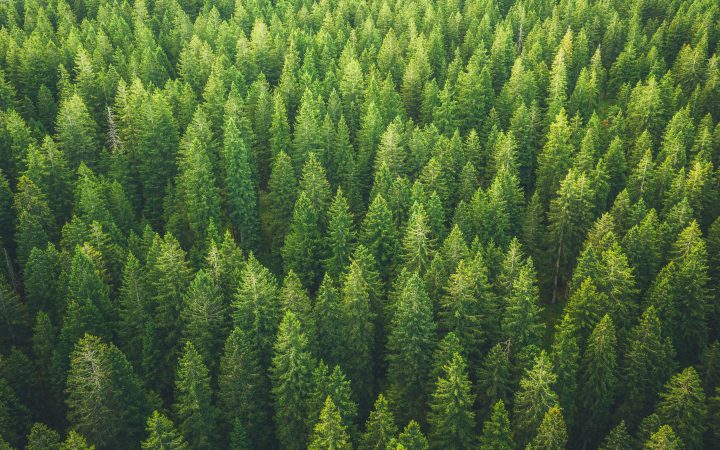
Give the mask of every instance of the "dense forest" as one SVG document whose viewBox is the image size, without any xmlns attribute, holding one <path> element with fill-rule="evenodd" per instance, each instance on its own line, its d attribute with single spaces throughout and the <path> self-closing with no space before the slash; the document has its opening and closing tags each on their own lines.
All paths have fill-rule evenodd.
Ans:
<svg viewBox="0 0 720 450">
<path fill-rule="evenodd" d="M 4 0 L 0 12 L 0 449 L 285 449 L 292 450 L 561 449 L 652 450 L 720 448 L 720 20 L 720 2 L 710 0 Z"/>
</svg>

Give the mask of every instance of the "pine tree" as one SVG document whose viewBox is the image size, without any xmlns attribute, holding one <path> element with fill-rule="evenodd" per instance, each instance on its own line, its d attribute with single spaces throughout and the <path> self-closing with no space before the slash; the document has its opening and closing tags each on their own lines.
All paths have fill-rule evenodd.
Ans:
<svg viewBox="0 0 720 450">
<path fill-rule="evenodd" d="M 206 271 L 201 269 L 197 272 L 184 297 L 180 317 L 183 324 L 183 335 L 187 341 L 191 342 L 203 359 L 209 361 L 208 368 L 211 374 L 215 374 L 217 370 L 216 356 L 220 353 L 224 340 L 229 328 L 229 317 L 227 305 L 218 288 Z"/>
<path fill-rule="evenodd" d="M 306 421 L 308 430 L 313 430 L 318 423 L 326 398 L 330 397 L 340 414 L 342 423 L 353 442 L 357 437 L 356 421 L 357 417 L 357 404 L 353 399 L 353 395 L 349 380 L 345 376 L 338 364 L 330 371 L 322 360 L 313 371 L 312 389 L 308 399 L 308 417 Z"/>
<path fill-rule="evenodd" d="M 677 450 L 685 448 L 682 442 L 674 432 L 672 428 L 668 425 L 664 425 L 659 428 L 657 432 L 652 435 L 648 441 L 644 443 L 643 449 L 648 450 Z"/>
<path fill-rule="evenodd" d="M 274 159 L 268 184 L 268 200 L 269 222 L 268 226 L 271 232 L 273 249 L 278 251 L 282 246 L 286 235 L 293 217 L 293 207 L 296 203 L 297 191 L 297 180 L 290 157 L 282 150 Z"/>
<path fill-rule="evenodd" d="M 313 288 L 320 275 L 322 258 L 324 253 L 322 246 L 322 232 L 320 228 L 320 213 L 313 205 L 305 190 L 301 191 L 295 204 L 292 221 L 282 249 L 282 255 L 286 274 L 291 270 L 303 275 L 303 285 Z"/>
<path fill-rule="evenodd" d="M 515 393 L 514 404 L 514 420 L 516 431 L 516 438 L 519 443 L 528 443 L 534 435 L 541 423 L 546 412 L 557 403 L 557 394 L 552 390 L 558 377 L 553 372 L 550 360 L 544 351 L 535 359 L 533 367 L 527 370 L 520 382 L 520 389 Z"/>
<path fill-rule="evenodd" d="M 568 418 L 567 423 L 570 427 L 574 426 L 574 417 L 576 413 L 577 395 L 577 378 L 580 362 L 580 350 L 578 342 L 577 328 L 570 316 L 565 314 L 555 330 L 552 347 L 549 355 L 553 366 L 553 370 L 557 375 L 557 381 L 554 386 L 558 396 L 559 404 Z"/>
<path fill-rule="evenodd" d="M 503 401 L 499 400 L 493 406 L 490 418 L 485 422 L 480 440 L 479 449 L 484 450 L 511 450 L 516 448 L 513 439 L 509 416 Z"/>
<path fill-rule="evenodd" d="M 210 385 L 210 376 L 207 368 L 199 354 L 192 343 L 188 341 L 185 345 L 182 355 L 178 361 L 178 366 L 175 381 L 175 397 L 174 408 L 179 430 L 192 448 L 203 449 L 213 448 L 215 440 L 215 426 L 216 414 L 212 401 L 212 391 Z"/>
<path fill-rule="evenodd" d="M 689 367 L 674 376 L 665 384 L 664 390 L 660 394 L 660 401 L 656 410 L 661 421 L 676 430 L 677 435 L 684 444 L 690 449 L 698 449 L 703 448 L 703 435 L 706 426 L 705 421 L 707 414 L 707 408 L 705 402 L 705 395 L 701 385 L 701 381 L 694 367 Z"/>
<path fill-rule="evenodd" d="M 616 360 L 617 344 L 614 325 L 609 316 L 605 315 L 594 329 L 588 340 L 582 362 L 582 383 L 580 391 L 580 403 L 581 411 L 584 411 L 585 439 L 592 441 L 604 435 L 611 409 L 615 399 L 617 385 Z"/>
<path fill-rule="evenodd" d="M 83 162 L 94 170 L 99 169 L 102 159 L 100 148 L 97 141 L 98 135 L 97 125 L 93 119 L 83 99 L 76 92 L 61 103 L 56 120 L 57 140 L 62 151 L 67 155 L 71 170 L 75 170 Z"/>
<path fill-rule="evenodd" d="M 411 217 L 409 218 L 402 244 L 404 260 L 404 267 L 411 272 L 415 271 L 423 275 L 429 266 L 434 253 L 434 241 L 431 235 L 431 231 L 427 223 L 427 219 L 425 211 L 422 205 L 415 203 L 412 209 Z"/>
<path fill-rule="evenodd" d="M 318 346 L 318 357 L 330 365 L 340 364 L 342 357 L 342 335 L 337 324 L 341 322 L 342 308 L 340 293 L 339 293 L 332 278 L 326 273 L 318 291 L 313 308 L 313 315 L 316 326 L 316 335 Z"/>
<path fill-rule="evenodd" d="M 181 435 L 179 434 L 171 420 L 156 410 L 152 414 L 147 420 L 146 431 L 148 436 L 141 444 L 142 450 L 184 450 L 188 448 L 187 444 Z"/>
<path fill-rule="evenodd" d="M 336 279 L 343 275 L 345 269 L 348 265 L 352 250 L 352 246 L 355 235 L 352 215 L 349 209 L 348 202 L 341 189 L 339 187 L 328 212 L 328 228 L 325 245 L 328 250 L 329 258 L 325 260 L 324 265 L 327 274 Z"/>
<path fill-rule="evenodd" d="M 483 311 L 485 305 L 481 305 L 481 299 L 477 298 L 479 280 L 473 264 L 469 264 L 464 261 L 460 261 L 455 272 L 450 278 L 446 287 L 446 295 L 441 299 L 440 326 L 444 331 L 452 331 L 458 338 L 462 346 L 468 353 L 475 351 L 484 343 L 486 331 L 482 325 L 484 320 Z"/>
<path fill-rule="evenodd" d="M 452 359 L 444 368 L 444 375 L 437 380 L 435 389 L 430 402 L 430 412 L 428 420 L 430 427 L 433 445 L 439 448 L 449 448 L 466 449 L 473 448 L 475 444 L 475 421 L 473 409 L 474 398 L 471 392 L 472 387 L 467 373 L 467 369 L 463 357 L 455 353 Z"/>
<path fill-rule="evenodd" d="M 370 414 L 366 422 L 366 429 L 360 439 L 359 450 L 378 450 L 387 448 L 391 440 L 397 435 L 398 431 L 394 416 L 383 394 L 379 394 L 374 406 L 374 410 L 370 412 Z"/>
<path fill-rule="evenodd" d="M 539 304 L 539 291 L 536 284 L 534 267 L 529 259 L 519 271 L 517 278 L 513 283 L 506 301 L 506 306 L 501 325 L 503 337 L 509 339 L 515 347 L 521 348 L 527 345 L 539 345 L 544 332 L 544 327 L 540 315 L 542 310 Z"/>
<path fill-rule="evenodd" d="M 428 450 L 430 447 L 428 440 L 422 432 L 418 423 L 414 421 L 410 421 L 401 434 L 398 436 L 397 443 L 407 450 Z M 393 443 L 391 440 L 391 448 Z"/>
<path fill-rule="evenodd" d="M 66 394 L 66 403 L 68 407 L 68 418 L 73 428 L 84 435 L 100 448 L 120 447 L 131 448 L 137 444 L 142 433 L 142 423 L 145 412 L 146 399 L 141 385 L 124 355 L 112 344 L 105 344 L 97 337 L 87 334 L 76 343 L 71 356 L 70 369 L 67 375 Z"/>
<path fill-rule="evenodd" d="M 30 328 L 28 320 L 28 312 L 25 305 L 14 290 L 10 287 L 4 279 L 0 279 L 0 320 L 2 320 L 2 325 L 0 325 L 0 342 L 4 348 L 10 348 L 14 346 L 19 345 L 24 341 Z"/>
<path fill-rule="evenodd" d="M 132 362 L 139 362 L 142 354 L 143 335 L 146 323 L 149 319 L 150 303 L 150 294 L 144 269 L 133 253 L 129 252 L 123 271 L 122 284 L 120 288 L 118 334 L 123 351 Z"/>
<path fill-rule="evenodd" d="M 560 450 L 566 448 L 568 440 L 568 434 L 563 417 L 562 412 L 559 407 L 553 405 L 546 413 L 534 439 L 528 448 L 534 450 L 546 449 L 551 450 Z"/>
<path fill-rule="evenodd" d="M 253 346 L 257 351 L 261 369 L 269 368 L 271 362 L 274 343 L 281 318 L 280 307 L 276 297 L 278 292 L 277 283 L 272 273 L 251 254 L 242 272 L 240 286 L 232 303 L 233 313 L 233 325 L 244 330 L 248 330 L 249 336 L 254 342 Z"/>
<path fill-rule="evenodd" d="M 224 191 L 225 203 L 229 219 L 239 239 L 241 247 L 247 251 L 257 249 L 259 233 L 258 199 L 253 176 L 252 159 L 244 139 L 240 134 L 237 124 L 233 118 L 227 118 L 224 127 L 224 143 L 221 154 L 222 165 L 224 169 Z"/>
<path fill-rule="evenodd" d="M 248 332 L 236 326 L 226 340 L 223 354 L 220 363 L 220 370 L 218 378 L 218 402 L 222 429 L 228 435 L 237 421 L 248 432 L 246 437 L 249 443 L 259 446 L 269 445 L 272 433 L 268 426 L 270 419 L 270 387 L 266 376 L 261 368 L 256 348 Z"/>
<path fill-rule="evenodd" d="M 287 311 L 278 330 L 271 370 L 272 388 L 275 405 L 275 421 L 278 439 L 282 448 L 295 449 L 302 449 L 309 436 L 305 420 L 307 412 L 314 360 L 308 349 L 308 343 L 307 338 L 301 330 L 301 324 L 292 311 Z"/>
<path fill-rule="evenodd" d="M 48 204 L 54 215 L 55 223 L 60 224 L 66 221 L 70 213 L 70 204 L 72 188 L 71 181 L 72 176 L 64 152 L 60 150 L 50 137 L 47 135 L 40 146 L 31 145 L 28 149 L 27 162 L 27 169 L 24 174 L 29 179 L 47 196 Z"/>
<path fill-rule="evenodd" d="M 342 423 L 340 413 L 329 395 L 326 399 L 325 404 L 320 415 L 320 420 L 315 427 L 313 433 L 308 449 L 313 450 L 348 450 L 353 447 L 346 429 Z"/>
<path fill-rule="evenodd" d="M 610 432 L 605 438 L 599 448 L 601 450 L 623 450 L 632 448 L 632 439 L 627 430 L 624 419 L 614 428 Z"/>
<path fill-rule="evenodd" d="M 53 235 L 55 226 L 53 222 L 53 217 L 48 205 L 46 195 L 28 178 L 22 175 L 18 181 L 13 204 L 16 219 L 15 234 L 15 240 L 18 262 L 24 266 L 34 246 L 41 249 L 46 248 L 49 240 Z M 8 243 L 9 237 L 4 237 L 3 241 Z M 3 235 L 9 231 L 3 231 Z"/>
<path fill-rule="evenodd" d="M 180 314 L 183 296 L 192 280 L 190 270 L 179 242 L 169 233 L 162 241 L 158 237 L 147 255 L 147 274 L 152 293 L 151 310 L 153 334 L 145 335 L 143 354 L 145 379 L 164 395 L 169 395 L 172 390 L 172 378 L 167 375 L 175 372 L 177 358 L 180 353 Z"/>
<path fill-rule="evenodd" d="M 342 345 L 341 366 L 353 382 L 355 387 L 354 391 L 361 411 L 369 409 L 374 393 L 373 373 L 374 369 L 373 358 L 375 331 L 370 301 L 370 287 L 364 277 L 364 270 L 357 261 L 352 261 L 342 289 L 341 312 L 341 320 L 338 326 L 340 332 Z"/>
<path fill-rule="evenodd" d="M 508 343 L 499 343 L 492 347 L 485 357 L 477 372 L 477 391 L 480 402 L 488 408 L 498 402 L 509 402 L 512 391 L 511 385 L 512 381 L 511 364 L 508 353 Z"/>
<path fill-rule="evenodd" d="M 541 204 L 545 205 L 549 205 L 551 199 L 561 185 L 561 181 L 565 177 L 570 166 L 571 156 L 573 152 L 573 148 L 570 138 L 570 130 L 567 117 L 563 108 L 561 109 L 556 116 L 551 116 L 554 121 L 550 126 L 546 143 L 538 157 L 536 188 Z"/>
<path fill-rule="evenodd" d="M 27 450 L 59 450 L 61 443 L 60 435 L 54 430 L 42 423 L 35 423 L 32 427 L 30 433 L 27 438 L 27 444 L 25 448 Z"/>
<path fill-rule="evenodd" d="M 359 238 L 359 242 L 363 244 L 374 257 L 379 268 L 384 282 L 388 283 L 395 270 L 395 263 L 400 246 L 392 214 L 385 200 L 381 195 L 376 195 L 368 208 L 368 211 L 362 223 Z"/>
<path fill-rule="evenodd" d="M 625 385 L 627 389 L 624 407 L 629 421 L 633 417 L 641 417 L 648 414 L 655 398 L 666 380 L 670 377 L 674 368 L 674 352 L 671 341 L 662 335 L 662 327 L 654 307 L 650 306 L 642 315 L 639 322 L 630 333 L 629 348 L 625 357 Z"/>
<path fill-rule="evenodd" d="M 388 395 L 401 421 L 413 418 L 420 420 L 424 417 L 429 374 L 428 369 L 431 364 L 431 353 L 434 346 L 433 337 L 435 329 L 431 302 L 425 290 L 421 279 L 416 273 L 408 279 L 395 309 L 388 338 L 388 375 L 389 387 Z"/>
<path fill-rule="evenodd" d="M 558 196 L 552 201 L 548 215 L 549 224 L 550 256 L 552 262 L 553 286 L 553 301 L 557 294 L 557 290 L 569 281 L 570 273 L 586 232 L 591 225 L 594 193 L 587 178 L 583 173 L 579 175 L 571 170 L 562 182 L 558 191 Z"/>
</svg>

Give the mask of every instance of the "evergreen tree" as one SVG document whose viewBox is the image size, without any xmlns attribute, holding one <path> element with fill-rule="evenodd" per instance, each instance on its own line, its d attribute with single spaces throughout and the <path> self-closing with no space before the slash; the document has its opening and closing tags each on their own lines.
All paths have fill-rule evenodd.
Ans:
<svg viewBox="0 0 720 450">
<path fill-rule="evenodd" d="M 603 441 L 599 448 L 602 450 L 620 450 L 632 448 L 632 439 L 628 432 L 624 421 L 621 421 L 617 426 L 610 431 Z"/>
<path fill-rule="evenodd" d="M 411 420 L 400 435 L 399 435 L 397 440 L 398 444 L 403 446 L 407 450 L 428 450 L 430 447 L 427 439 L 423 434 L 418 423 Z"/>
<path fill-rule="evenodd" d="M 312 450 L 340 450 L 351 449 L 352 447 L 347 431 L 342 423 L 340 414 L 329 395 L 326 399 L 325 404 L 320 415 L 320 420 L 314 428 L 313 434 L 308 448 Z"/>
<path fill-rule="evenodd" d="M 183 335 L 187 341 L 191 342 L 203 359 L 209 361 L 208 368 L 211 374 L 216 373 L 217 365 L 215 356 L 220 353 L 224 340 L 229 328 L 229 320 L 228 309 L 224 299 L 208 273 L 201 269 L 196 274 L 185 295 L 180 317 L 183 324 Z"/>
<path fill-rule="evenodd" d="M 677 450 L 685 447 L 682 442 L 676 435 L 671 427 L 667 425 L 664 425 L 659 428 L 657 432 L 652 435 L 648 441 L 644 444 L 643 448 L 647 450 Z"/>
<path fill-rule="evenodd" d="M 703 434 L 705 430 L 705 421 L 707 413 L 707 408 L 705 402 L 705 395 L 701 385 L 701 381 L 694 367 L 689 367 L 674 376 L 665 384 L 664 390 L 660 394 L 660 400 L 656 410 L 662 423 L 668 424 L 673 430 L 677 430 L 677 435 L 687 448 L 694 449 L 703 448 Z"/>
<path fill-rule="evenodd" d="M 272 386 L 275 408 L 275 421 L 278 439 L 282 448 L 304 448 L 309 433 L 307 429 L 305 420 L 307 412 L 314 360 L 308 349 L 308 343 L 307 338 L 301 330 L 301 324 L 292 311 L 287 311 L 280 325 L 275 345 L 271 370 Z"/>
<path fill-rule="evenodd" d="M 328 251 L 329 258 L 325 260 L 324 266 L 327 274 L 336 279 L 343 275 L 344 271 L 348 264 L 352 250 L 352 246 L 355 236 L 353 222 L 353 218 L 349 208 L 347 200 L 339 187 L 328 212 L 328 228 L 325 245 Z"/>
<path fill-rule="evenodd" d="M 338 326 L 340 333 L 343 352 L 341 356 L 341 366 L 355 385 L 355 392 L 361 412 L 369 409 L 374 393 L 373 374 L 374 369 L 373 360 L 374 340 L 375 332 L 370 302 L 370 288 L 364 277 L 363 269 L 357 261 L 352 261 L 342 289 L 341 312 L 341 320 Z"/>
<path fill-rule="evenodd" d="M 562 412 L 559 407 L 553 406 L 546 413 L 534 439 L 528 448 L 533 449 L 556 449 L 558 450 L 566 448 L 568 438 L 568 434 L 562 414 Z"/>
<path fill-rule="evenodd" d="M 141 444 L 142 450 L 183 450 L 187 449 L 187 445 L 183 437 L 179 434 L 171 420 L 156 410 L 152 414 L 147 420 L 146 431 L 148 436 Z"/>
<path fill-rule="evenodd" d="M 189 444 L 193 448 L 203 449 L 212 448 L 215 437 L 214 431 L 216 415 L 212 401 L 212 391 L 210 385 L 210 376 L 201 356 L 197 351 L 192 343 L 188 341 L 185 345 L 182 355 L 178 361 L 178 367 L 175 382 L 175 401 L 173 406 L 177 420 L 179 424 L 178 428 Z"/>
<path fill-rule="evenodd" d="M 66 393 L 66 403 L 68 407 L 68 418 L 73 428 L 84 434 L 100 448 L 122 447 L 133 448 L 140 439 L 142 432 L 142 423 L 146 405 L 145 395 L 141 385 L 124 355 L 112 344 L 105 344 L 97 337 L 87 334 L 77 342 L 71 356 L 70 369 L 67 376 Z"/>
<path fill-rule="evenodd" d="M 246 263 L 241 275 L 241 283 L 232 303 L 233 313 L 233 323 L 236 328 L 247 329 L 257 351 L 261 369 L 269 368 L 272 357 L 272 350 L 281 318 L 280 307 L 276 297 L 278 289 L 276 280 L 270 271 L 251 255 Z"/>
<path fill-rule="evenodd" d="M 359 242 L 363 244 L 369 251 L 375 259 L 380 269 L 383 280 L 388 283 L 395 270 L 395 264 L 400 245 L 393 219 L 392 213 L 389 208 L 386 201 L 381 195 L 376 195 L 368 208 L 367 213 L 362 223 L 359 238 Z"/>
<path fill-rule="evenodd" d="M 614 325 L 609 316 L 605 315 L 594 329 L 588 340 L 582 362 L 582 378 L 583 382 L 580 389 L 580 403 L 581 411 L 584 411 L 585 436 L 589 441 L 604 435 L 611 409 L 615 399 L 617 383 L 616 362 L 617 344 Z"/>
<path fill-rule="evenodd" d="M 627 390 L 624 404 L 629 418 L 640 417 L 649 413 L 653 402 L 665 381 L 670 377 L 674 367 L 672 344 L 669 339 L 662 336 L 662 326 L 653 306 L 650 306 L 642 315 L 638 324 L 630 333 L 629 348 L 625 357 L 625 383 Z"/>
<path fill-rule="evenodd" d="M 485 422 L 480 440 L 479 448 L 482 450 L 511 450 L 515 448 L 511 429 L 509 416 L 503 401 L 499 400 L 494 404 L 490 418 Z"/>
<path fill-rule="evenodd" d="M 527 370 L 520 382 L 520 389 L 515 393 L 514 406 L 514 421 L 516 429 L 516 438 L 518 442 L 523 443 L 529 442 L 542 422 L 546 412 L 557 403 L 557 395 L 552 389 L 558 377 L 553 372 L 550 360 L 544 351 L 535 359 L 533 367 Z"/>
<path fill-rule="evenodd" d="M 419 276 L 415 273 L 407 281 L 394 312 L 388 338 L 388 366 L 389 397 L 402 421 L 412 418 L 421 420 L 424 415 L 424 406 L 426 402 L 426 389 L 429 379 L 429 369 L 431 362 L 435 325 L 433 321 L 432 305 Z"/>
<path fill-rule="evenodd" d="M 249 333 L 239 327 L 235 327 L 226 340 L 224 350 L 220 363 L 220 369 L 218 379 L 218 400 L 222 430 L 229 434 L 237 421 L 244 429 L 249 430 L 246 437 L 249 443 L 256 443 L 256 445 L 267 445 L 271 440 L 271 431 L 268 426 L 270 419 L 270 388 L 267 378 L 261 369 L 259 358 L 253 340 L 249 338 Z"/>
<path fill-rule="evenodd" d="M 387 448 L 391 440 L 397 435 L 398 431 L 394 416 L 383 394 L 379 394 L 374 406 L 374 410 L 370 412 L 370 414 L 366 422 L 366 429 L 361 438 L 358 448 L 361 450 L 375 450 Z"/>
<path fill-rule="evenodd" d="M 440 448 L 451 448 L 464 449 L 474 447 L 476 438 L 474 432 L 475 425 L 474 420 L 472 387 L 467 373 L 467 369 L 463 357 L 456 352 L 449 363 L 445 366 L 443 376 L 437 380 L 435 389 L 430 402 L 430 412 L 428 420 L 430 427 L 433 446 Z"/>
<path fill-rule="evenodd" d="M 32 428 L 27 438 L 26 450 L 59 450 L 61 443 L 60 435 L 54 430 L 42 423 L 35 423 Z"/>
<path fill-rule="evenodd" d="M 57 132 L 56 138 L 62 151 L 67 155 L 71 170 L 75 170 L 82 162 L 94 170 L 99 169 L 103 158 L 97 141 L 98 137 L 97 125 L 80 95 L 75 93 L 63 101 L 60 106 L 55 125 Z"/>
<path fill-rule="evenodd" d="M 224 143 L 221 154 L 224 171 L 224 194 L 228 217 L 239 239 L 241 247 L 246 250 L 252 250 L 257 248 L 259 237 L 259 222 L 257 193 L 253 179 L 254 170 L 251 165 L 253 161 L 250 155 L 249 150 L 233 118 L 228 118 L 225 123 L 223 135 Z"/>
<path fill-rule="evenodd" d="M 23 267 L 30 255 L 32 249 L 36 247 L 42 249 L 46 247 L 55 230 L 52 215 L 48 205 L 46 196 L 29 178 L 22 176 L 18 181 L 13 204 L 16 219 L 15 232 L 15 239 L 18 262 Z M 2 235 L 6 235 L 9 229 L 5 229 Z M 9 238 L 3 238 L 3 242 L 9 242 Z"/>
<path fill-rule="evenodd" d="M 268 208 L 270 219 L 268 226 L 271 232 L 273 245 L 273 249 L 277 250 L 281 248 L 293 216 L 293 206 L 295 202 L 297 194 L 297 181 L 290 157 L 282 150 L 274 159 L 268 184 Z"/>
</svg>

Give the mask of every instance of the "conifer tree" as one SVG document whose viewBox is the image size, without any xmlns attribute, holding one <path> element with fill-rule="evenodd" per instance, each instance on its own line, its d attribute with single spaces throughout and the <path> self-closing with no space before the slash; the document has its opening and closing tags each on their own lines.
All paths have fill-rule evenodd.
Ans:
<svg viewBox="0 0 720 450">
<path fill-rule="evenodd" d="M 233 118 L 228 118 L 225 123 L 223 135 L 224 143 L 221 154 L 222 165 L 224 169 L 224 194 L 228 217 L 239 239 L 241 247 L 246 250 L 252 250 L 257 248 L 259 233 L 258 199 L 252 175 L 254 171 L 251 165 L 253 161 L 249 154 L 249 150 Z"/>
<path fill-rule="evenodd" d="M 175 381 L 175 401 L 173 406 L 178 424 L 178 428 L 192 448 L 205 449 L 213 448 L 215 440 L 215 426 L 216 414 L 212 401 L 212 391 L 210 385 L 210 376 L 201 356 L 197 351 L 192 343 L 188 341 L 185 345 L 182 355 L 178 361 L 178 366 Z"/>
<path fill-rule="evenodd" d="M 608 419 L 615 399 L 617 384 L 617 343 L 614 324 L 608 315 L 605 315 L 594 329 L 588 340 L 582 362 L 582 376 L 583 382 L 580 389 L 580 408 L 583 412 L 584 420 L 585 438 L 591 440 L 596 439 L 604 434 Z"/>
<path fill-rule="evenodd" d="M 602 450 L 619 450 L 632 448 L 632 439 L 628 432 L 624 421 L 621 421 L 617 426 L 610 431 L 603 441 L 599 448 Z"/>
<path fill-rule="evenodd" d="M 475 446 L 475 420 L 472 406 L 474 401 L 471 391 L 472 387 L 467 372 L 467 367 L 461 354 L 455 353 L 450 362 L 444 367 L 444 375 L 437 380 L 435 389 L 430 402 L 430 412 L 428 420 L 430 427 L 431 440 L 435 448 L 449 448 L 468 449 Z"/>
<path fill-rule="evenodd" d="M 702 388 L 700 379 L 694 367 L 689 367 L 674 376 L 665 384 L 664 390 L 660 394 L 660 400 L 656 410 L 662 423 L 666 423 L 676 431 L 678 437 L 687 448 L 692 449 L 703 448 L 703 434 L 705 430 L 705 421 L 707 413 L 707 408 L 705 402 L 705 394 Z"/>
<path fill-rule="evenodd" d="M 546 413 L 534 439 L 528 448 L 533 449 L 561 449 L 566 448 L 568 438 L 568 434 L 563 417 L 562 412 L 559 407 L 553 406 Z"/>
<path fill-rule="evenodd" d="M 550 360 L 544 351 L 535 359 L 533 367 L 527 370 L 520 382 L 520 389 L 515 393 L 514 404 L 514 421 L 516 432 L 516 438 L 519 443 L 528 443 L 534 435 L 541 423 L 546 412 L 557 403 L 557 396 L 553 389 L 557 376 L 553 372 Z"/>
<path fill-rule="evenodd" d="M 77 342 L 72 353 L 66 388 L 66 403 L 68 407 L 68 418 L 74 429 L 86 436 L 100 448 L 119 447 L 133 448 L 140 439 L 142 432 L 142 424 L 146 406 L 146 401 L 142 386 L 124 355 L 112 344 L 105 344 L 97 337 L 87 334 Z"/>
<path fill-rule="evenodd" d="M 295 449 L 300 449 L 304 447 L 309 435 L 306 424 L 307 411 L 314 364 L 314 360 L 308 349 L 308 339 L 302 331 L 300 322 L 292 312 L 288 310 L 280 324 L 274 348 L 274 353 L 271 370 L 272 388 L 275 407 L 275 421 L 278 439 L 282 448 Z M 334 414 L 339 414 L 336 409 Z"/>
<path fill-rule="evenodd" d="M 15 234 L 16 251 L 19 263 L 23 267 L 29 257 L 32 249 L 36 247 L 42 249 L 46 248 L 49 241 L 55 231 L 52 214 L 49 208 L 45 194 L 27 177 L 22 176 L 18 181 L 13 204 L 16 219 Z M 9 243 L 9 236 L 2 241 Z M 10 231 L 6 230 L 3 235 Z"/>
<path fill-rule="evenodd" d="M 421 420 L 424 415 L 424 408 L 427 393 L 425 389 L 428 384 L 435 327 L 433 320 L 432 304 L 417 273 L 408 279 L 395 309 L 388 337 L 388 366 L 389 396 L 401 421 L 413 418 Z"/>
<path fill-rule="evenodd" d="M 218 379 L 218 393 L 217 397 L 220 411 L 220 422 L 221 430 L 227 434 L 234 429 L 236 423 L 248 431 L 246 438 L 250 444 L 261 446 L 266 445 L 271 441 L 271 431 L 268 426 L 271 419 L 270 408 L 270 387 L 266 376 L 261 368 L 256 348 L 248 332 L 236 326 L 226 340 L 223 354 L 220 363 L 220 369 Z"/>
<path fill-rule="evenodd" d="M 233 326 L 248 330 L 257 352 L 261 368 L 269 368 L 272 356 L 272 350 L 281 318 L 280 307 L 276 297 L 278 289 L 276 280 L 270 271 L 259 262 L 252 254 L 246 263 L 241 275 L 241 283 L 232 303 L 233 313 Z"/>
<path fill-rule="evenodd" d="M 314 429 L 313 434 L 308 449 L 313 450 L 348 450 L 352 448 L 352 444 L 345 428 L 342 422 L 340 414 L 329 395 L 326 399 L 325 404 L 320 415 L 320 419 Z"/>
<path fill-rule="evenodd" d="M 485 357 L 477 372 L 477 390 L 479 399 L 483 405 L 495 405 L 501 401 L 505 402 L 509 401 L 512 390 L 511 385 L 512 381 L 511 364 L 508 352 L 508 343 L 499 343 L 492 347 Z"/>
<path fill-rule="evenodd" d="M 678 437 L 670 426 L 666 425 L 663 425 L 653 434 L 648 441 L 646 441 L 643 447 L 646 450 L 678 450 L 684 448 L 682 441 Z"/>
<path fill-rule="evenodd" d="M 156 410 L 148 417 L 146 426 L 147 438 L 141 444 L 142 450 L 184 450 L 188 448 L 183 436 L 179 434 L 171 420 Z"/>
<path fill-rule="evenodd" d="M 209 361 L 208 368 L 211 374 L 217 373 L 217 365 L 215 356 L 220 353 L 224 340 L 229 328 L 229 318 L 227 305 L 218 288 L 206 271 L 201 269 L 197 272 L 184 297 L 180 317 L 183 324 L 183 335 L 187 341 L 191 342 L 203 359 Z"/>
<path fill-rule="evenodd" d="M 397 435 L 398 431 L 394 416 L 383 394 L 379 394 L 375 402 L 374 408 L 371 412 L 366 422 L 366 429 L 361 438 L 358 448 L 361 450 L 374 450 L 387 448 L 391 440 Z"/>
<path fill-rule="evenodd" d="M 430 447 L 428 440 L 423 433 L 418 423 L 414 421 L 411 421 L 400 434 L 397 440 L 398 444 L 403 446 L 407 450 L 428 450 Z"/>
<path fill-rule="evenodd" d="M 393 222 L 393 216 L 385 200 L 381 195 L 377 195 L 372 201 L 361 226 L 359 238 L 359 242 L 365 246 L 373 256 L 381 271 L 381 275 L 385 283 L 389 282 L 391 275 L 394 275 L 395 268 L 394 267 L 400 245 L 399 239 L 396 233 L 396 228 Z"/>
<path fill-rule="evenodd" d="M 373 375 L 374 371 L 373 356 L 375 331 L 370 301 L 370 288 L 363 274 L 364 270 L 357 261 L 353 261 L 345 278 L 341 296 L 341 322 L 337 325 L 340 331 L 343 351 L 341 357 L 341 366 L 353 383 L 355 387 L 354 391 L 361 411 L 368 409 L 374 396 L 373 387 Z"/>
<path fill-rule="evenodd" d="M 269 225 L 272 235 L 273 248 L 277 250 L 281 248 L 293 216 L 293 205 L 295 205 L 297 193 L 297 179 L 292 165 L 292 161 L 285 151 L 281 151 L 274 159 L 268 183 L 268 208 L 271 221 Z"/>
<path fill-rule="evenodd" d="M 324 265 L 327 274 L 336 279 L 342 275 L 349 262 L 352 250 L 352 246 L 355 236 L 353 220 L 348 204 L 347 199 L 339 187 L 328 211 L 328 230 L 326 236 L 326 246 L 329 257 L 325 260 Z"/>
<path fill-rule="evenodd" d="M 493 406 L 490 418 L 485 422 L 480 440 L 479 448 L 482 450 L 511 450 L 516 448 L 512 437 L 512 433 L 509 416 L 503 401 L 499 400 Z"/>
<path fill-rule="evenodd" d="M 93 169 L 99 169 L 102 160 L 101 149 L 97 142 L 98 136 L 97 124 L 93 119 L 83 99 L 76 92 L 61 103 L 56 120 L 57 140 L 62 151 L 67 155 L 71 170 L 75 170 L 83 162 Z"/>
</svg>

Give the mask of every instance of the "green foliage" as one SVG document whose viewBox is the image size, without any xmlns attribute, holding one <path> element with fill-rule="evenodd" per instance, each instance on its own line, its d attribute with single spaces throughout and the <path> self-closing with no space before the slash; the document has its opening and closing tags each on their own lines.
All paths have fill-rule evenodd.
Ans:
<svg viewBox="0 0 720 450">
<path fill-rule="evenodd" d="M 145 394 L 139 380 L 124 355 L 112 344 L 105 344 L 97 337 L 87 334 L 77 342 L 71 355 L 70 368 L 68 372 L 66 388 L 66 403 L 68 407 L 68 417 L 74 429 L 86 436 L 92 442 L 100 448 L 111 448 L 123 444 L 129 448 L 134 447 L 142 435 L 142 423 L 146 405 Z"/>
<path fill-rule="evenodd" d="M 213 448 L 214 431 L 216 416 L 215 410 L 211 401 L 212 393 L 210 385 L 210 375 L 201 355 L 197 351 L 192 343 L 188 341 L 185 345 L 183 353 L 179 360 L 175 381 L 175 402 L 173 406 L 178 423 L 178 429 L 192 448 L 204 449 Z"/>
<path fill-rule="evenodd" d="M 157 411 L 154 411 L 147 421 L 146 430 L 148 436 L 141 444 L 141 448 L 145 450 L 183 450 L 187 449 L 187 445 L 183 437 L 179 434 L 171 420 Z"/>
<path fill-rule="evenodd" d="M 450 362 L 445 365 L 443 377 L 438 378 L 430 403 L 430 411 L 428 419 L 430 430 L 431 441 L 434 447 L 441 448 L 452 448 L 465 449 L 474 447 L 475 441 L 475 416 L 472 408 L 474 397 L 471 392 L 472 388 L 467 372 L 466 364 L 461 354 L 455 353 Z"/>
</svg>

